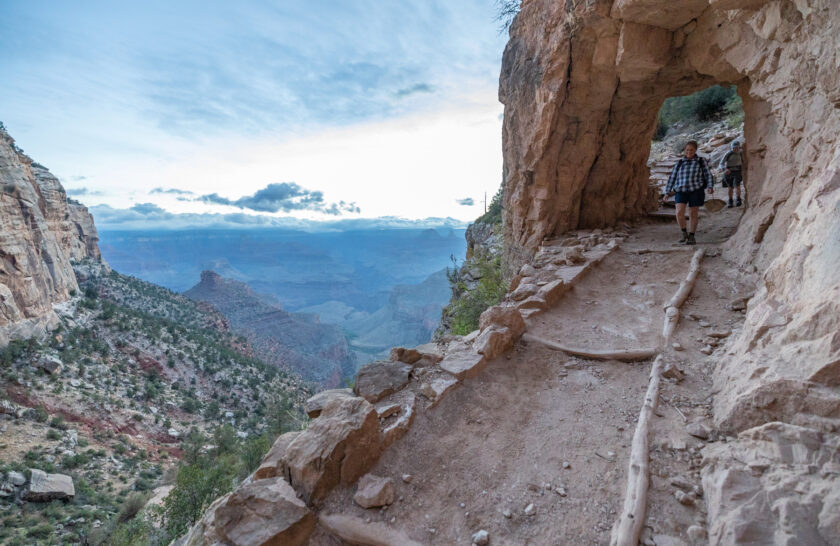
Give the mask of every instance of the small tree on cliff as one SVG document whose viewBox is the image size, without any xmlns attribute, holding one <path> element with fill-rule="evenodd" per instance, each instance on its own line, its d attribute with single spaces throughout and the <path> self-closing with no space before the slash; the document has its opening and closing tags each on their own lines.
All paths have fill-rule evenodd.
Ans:
<svg viewBox="0 0 840 546">
<path fill-rule="evenodd" d="M 496 0 L 497 14 L 497 20 L 500 24 L 500 31 L 506 31 L 512 23 L 515 16 L 519 13 L 521 6 L 521 0 Z"/>
</svg>

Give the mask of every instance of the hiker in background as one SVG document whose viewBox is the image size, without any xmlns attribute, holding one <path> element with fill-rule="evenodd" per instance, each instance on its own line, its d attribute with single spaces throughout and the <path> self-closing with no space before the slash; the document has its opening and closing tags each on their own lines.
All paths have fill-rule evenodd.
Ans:
<svg viewBox="0 0 840 546">
<path fill-rule="evenodd" d="M 675 196 L 677 221 L 682 232 L 680 243 L 691 245 L 696 244 L 695 235 L 699 218 L 699 207 L 703 205 L 705 200 L 704 190 L 710 194 L 714 193 L 715 180 L 705 159 L 697 155 L 698 145 L 696 141 L 689 141 L 684 147 L 684 157 L 679 160 L 670 174 L 666 187 L 666 194 Z M 685 215 L 687 205 L 689 213 L 689 224 L 687 230 Z"/>
<path fill-rule="evenodd" d="M 731 143 L 731 150 L 725 154 L 721 161 L 719 166 L 724 172 L 723 186 L 728 188 L 728 208 L 742 205 L 741 193 L 743 158 L 742 156 L 740 142 L 736 140 Z M 737 201 L 733 202 L 733 190 L 737 197 Z"/>
</svg>

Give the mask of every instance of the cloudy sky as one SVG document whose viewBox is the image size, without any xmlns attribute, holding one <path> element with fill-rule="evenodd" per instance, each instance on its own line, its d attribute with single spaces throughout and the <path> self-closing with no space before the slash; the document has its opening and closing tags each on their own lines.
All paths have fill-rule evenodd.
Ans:
<svg viewBox="0 0 840 546">
<path fill-rule="evenodd" d="M 74 196 L 117 225 L 125 208 L 135 220 L 151 213 L 239 218 L 257 215 L 325 220 L 392 216 L 410 219 L 444 217 L 471 220 L 483 211 L 484 192 L 493 195 L 501 181 L 501 106 L 497 100 L 497 81 L 505 38 L 495 20 L 494 0 L 281 0 L 273 2 L 153 1 L 142 2 L 17 0 L 6 3 L 0 25 L 0 120 L 29 156 L 50 168 Z"/>
</svg>

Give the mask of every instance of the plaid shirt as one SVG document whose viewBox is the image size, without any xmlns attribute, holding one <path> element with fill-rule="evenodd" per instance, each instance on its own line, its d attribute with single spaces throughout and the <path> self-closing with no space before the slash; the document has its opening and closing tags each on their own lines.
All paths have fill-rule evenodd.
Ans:
<svg viewBox="0 0 840 546">
<path fill-rule="evenodd" d="M 715 179 L 709 168 L 705 159 L 696 155 L 691 160 L 685 157 L 681 158 L 675 166 L 668 180 L 666 187 L 666 193 L 675 192 L 690 192 L 705 188 L 713 188 L 715 183 Z"/>
</svg>

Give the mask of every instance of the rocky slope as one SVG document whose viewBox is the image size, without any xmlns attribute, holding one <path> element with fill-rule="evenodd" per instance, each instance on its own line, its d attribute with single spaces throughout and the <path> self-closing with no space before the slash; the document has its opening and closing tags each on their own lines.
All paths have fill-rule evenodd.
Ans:
<svg viewBox="0 0 840 546">
<path fill-rule="evenodd" d="M 247 340 L 230 332 L 228 321 L 214 307 L 111 270 L 100 258 L 95 225 L 86 208 L 68 199 L 58 179 L 22 153 L 0 126 L 0 221 L 0 459 L 0 542 L 7 544 L 123 544 L 166 539 L 173 519 L 167 514 L 162 528 L 154 529 L 142 518 L 134 518 L 156 487 L 157 504 L 172 487 L 182 457 L 190 460 L 191 449 L 208 458 L 222 452 L 228 473 L 220 487 L 229 491 L 238 472 L 249 472 L 248 459 L 258 459 L 275 430 L 299 427 L 303 421 L 302 403 L 311 392 L 299 376 L 282 371 L 255 358 Z"/>
<path fill-rule="evenodd" d="M 275 298 L 255 293 L 247 284 L 230 279 L 225 279 L 210 270 L 201 274 L 201 281 L 184 294 L 191 299 L 211 304 L 222 312 L 229 320 L 234 331 L 246 337 L 259 357 L 286 370 L 292 370 L 306 378 L 328 386 L 339 386 L 343 378 L 353 376 L 356 368 L 355 360 L 343 332 L 338 326 L 321 324 L 316 315 L 293 313 L 286 312 Z"/>
<path fill-rule="evenodd" d="M 0 355 L 2 363 L 0 428 L 3 432 L 0 503 L 6 509 L 0 543 L 29 543 L 36 538 L 47 543 L 99 542 L 113 527 L 114 516 L 132 493 L 144 494 L 159 486 L 171 486 L 174 468 L 182 457 L 184 439 L 192 434 L 210 437 L 220 424 L 230 425 L 241 438 L 258 438 L 270 426 L 266 406 L 273 397 L 284 396 L 302 417 L 302 404 L 309 392 L 300 377 L 287 375 L 251 356 L 247 342 L 229 332 L 225 319 L 216 310 L 140 280 L 118 274 L 99 263 L 87 261 L 77 266 L 81 292 L 57 307 L 58 325 L 45 339 L 14 340 Z M 29 494 L 36 482 L 15 482 L 16 474 L 32 477 L 37 469 L 64 476 L 73 490 L 68 504 L 48 509 Z M 59 498 L 60 490 L 49 489 L 38 500 L 45 501 Z M 47 523 L 50 531 L 35 535 Z M 14 505 L 28 500 L 22 511 Z"/>
<path fill-rule="evenodd" d="M 93 220 L 85 207 L 69 200 L 57 179 L 44 167 L 34 162 L 19 149 L 5 130 L 0 126 L 0 219 L 2 226 L 0 233 L 0 346 L 5 346 L 11 338 L 29 336 L 58 322 L 51 305 L 67 300 L 78 287 L 70 262 L 86 258 L 99 259 L 98 239 Z"/>
</svg>

